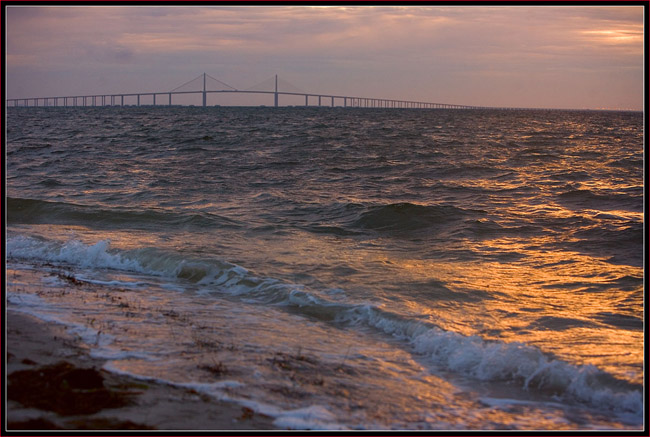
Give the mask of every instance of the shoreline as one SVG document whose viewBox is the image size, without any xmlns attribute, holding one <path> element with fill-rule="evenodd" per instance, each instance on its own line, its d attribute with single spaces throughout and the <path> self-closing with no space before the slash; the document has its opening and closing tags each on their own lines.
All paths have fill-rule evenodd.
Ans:
<svg viewBox="0 0 650 437">
<path fill-rule="evenodd" d="M 106 361 L 90 357 L 85 349 L 80 347 L 64 326 L 46 322 L 19 311 L 6 309 L 5 332 L 7 358 L 5 370 L 7 394 L 5 431 L 72 429 L 93 430 L 184 430 L 192 431 L 275 430 L 272 417 L 263 415 L 237 404 L 213 399 L 192 390 L 134 378 L 126 375 L 112 373 L 102 368 Z M 58 383 L 57 390 L 50 389 Z M 73 375 L 81 375 L 77 381 Z"/>
<path fill-rule="evenodd" d="M 101 396 L 96 403 L 103 403 L 97 411 L 69 411 L 61 408 L 55 394 L 43 393 L 46 384 L 30 388 L 38 402 L 38 396 L 50 399 L 48 404 L 34 404 L 34 398 L 23 401 L 12 395 L 5 409 L 7 430 L 136 430 L 233 432 L 237 430 L 339 430 L 337 419 L 324 407 L 285 409 L 277 415 L 274 408 L 258 409 L 256 402 L 246 403 L 257 384 L 292 398 L 326 389 L 332 395 L 345 399 L 352 408 L 365 408 L 360 396 L 352 390 L 360 385 L 342 382 L 338 375 L 358 376 L 360 372 L 342 361 L 313 359 L 309 354 L 303 356 L 299 347 L 295 353 L 285 348 L 285 353 L 270 350 L 253 357 L 278 378 L 274 385 L 260 378 L 242 386 L 243 390 L 230 392 L 230 385 L 223 385 L 227 399 L 243 399 L 242 404 L 210 396 L 201 384 L 215 382 L 230 383 L 251 374 L 255 366 L 240 366 L 235 373 L 227 367 L 245 354 L 246 336 L 227 340 L 233 326 L 211 319 L 209 324 L 187 316 L 185 310 L 177 312 L 164 301 L 138 299 L 136 291 L 114 285 L 112 276 L 91 282 L 72 268 L 38 264 L 10 264 L 6 270 L 7 304 L 5 331 L 8 356 L 6 371 L 8 391 L 17 386 L 22 387 L 40 379 L 38 373 L 50 375 L 50 381 L 61 381 L 61 374 L 89 369 L 89 379 L 102 378 L 102 383 L 89 387 Z M 145 338 L 153 333 L 144 326 L 160 314 L 155 331 L 163 332 L 161 348 L 164 357 L 173 360 L 166 342 L 171 338 L 187 339 L 187 346 L 176 350 L 179 355 L 195 349 L 181 375 L 171 372 L 172 378 L 148 379 L 157 373 L 147 366 L 144 371 L 138 371 L 137 363 L 142 360 L 137 353 L 118 356 L 102 348 L 105 340 L 122 346 L 117 350 L 136 351 L 141 342 L 119 343 L 126 338 Z M 509 402 L 516 408 L 521 404 L 516 394 L 505 393 L 499 388 L 494 403 L 488 391 L 470 392 L 469 403 L 484 411 L 488 421 L 495 414 L 509 414 Z M 596 429 L 626 429 L 637 424 L 628 420 L 613 422 L 603 415 L 588 416 Z M 455 409 L 445 410 L 448 403 L 440 404 L 431 395 L 439 423 L 453 423 L 459 416 Z M 386 409 L 376 408 L 366 415 L 361 425 L 383 429 L 374 422 L 393 407 L 389 404 Z M 549 417 L 545 429 L 562 429 L 562 407 L 558 412 L 560 421 L 553 422 L 555 410 L 549 412 L 542 401 L 540 411 Z M 445 380 L 433 377 L 424 381 L 427 390 L 440 387 L 441 393 L 453 385 Z M 407 424 L 430 424 L 415 413 L 406 412 L 400 419 Z M 131 322 L 130 331 L 116 329 L 110 324 L 121 317 Z M 135 365 L 133 373 L 123 373 L 114 364 L 120 360 Z M 480 418 L 466 428 L 480 430 L 487 422 Z M 33 373 L 13 384 L 12 378 L 24 371 Z M 156 283 L 151 281 L 146 288 L 155 298 Z M 73 387 L 72 396 L 89 388 Z M 450 392 L 446 398 L 456 402 L 456 392 Z M 572 424 L 576 430 L 584 429 L 584 423 Z M 390 387 L 389 393 L 398 393 L 400 387 Z M 225 312 L 210 310 L 209 317 Z M 68 318 L 59 314 L 75 314 Z M 361 390 L 361 396 L 371 391 Z"/>
</svg>

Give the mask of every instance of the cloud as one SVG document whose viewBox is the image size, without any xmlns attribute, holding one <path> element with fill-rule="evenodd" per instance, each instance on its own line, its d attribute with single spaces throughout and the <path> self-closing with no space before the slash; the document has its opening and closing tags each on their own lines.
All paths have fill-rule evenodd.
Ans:
<svg viewBox="0 0 650 437">
<path fill-rule="evenodd" d="M 333 7 L 282 6 L 174 7 L 127 6 L 60 7 L 9 7 L 7 11 L 7 72 L 13 85 L 18 70 L 36 72 L 77 70 L 74 74 L 115 71 L 132 78 L 145 73 L 156 76 L 148 84 L 182 81 L 203 71 L 218 75 L 222 72 L 224 81 L 258 82 L 278 72 L 298 81 L 301 88 L 326 92 L 380 94 L 387 97 L 436 99 L 439 95 L 423 95 L 423 87 L 435 80 L 460 96 L 467 87 L 460 79 L 481 80 L 484 87 L 505 86 L 504 77 L 522 83 L 532 76 L 542 83 L 575 83 L 576 76 L 589 70 L 591 76 L 612 77 L 612 70 L 621 69 L 621 79 L 630 80 L 622 70 L 643 71 L 643 9 L 639 7 L 577 7 L 359 6 Z M 642 82 L 634 88 L 642 92 Z"/>
</svg>

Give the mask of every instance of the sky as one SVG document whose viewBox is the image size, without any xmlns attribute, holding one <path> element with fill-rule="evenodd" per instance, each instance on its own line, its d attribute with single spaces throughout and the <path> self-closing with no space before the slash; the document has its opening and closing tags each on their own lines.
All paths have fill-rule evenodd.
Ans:
<svg viewBox="0 0 650 437">
<path fill-rule="evenodd" d="M 7 6 L 5 28 L 6 98 L 140 92 L 167 92 L 205 73 L 238 89 L 248 89 L 278 75 L 283 86 L 306 92 L 483 106 L 594 109 L 643 109 L 644 81 L 643 6 L 319 6 L 126 6 Z M 253 97 L 213 95 L 209 104 L 237 104 Z M 188 84 L 199 89 L 203 81 Z"/>
</svg>

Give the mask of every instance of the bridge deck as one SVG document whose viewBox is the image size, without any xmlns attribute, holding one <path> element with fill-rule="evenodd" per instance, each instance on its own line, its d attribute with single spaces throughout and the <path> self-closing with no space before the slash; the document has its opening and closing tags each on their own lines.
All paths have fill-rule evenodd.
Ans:
<svg viewBox="0 0 650 437">
<path fill-rule="evenodd" d="M 309 97 L 318 99 L 318 106 L 332 106 L 371 108 L 403 108 L 426 109 L 491 109 L 487 107 L 418 101 L 350 96 L 330 94 L 282 91 L 278 90 L 278 77 L 275 75 L 275 90 L 241 90 L 237 89 L 204 73 L 203 74 L 171 91 L 159 92 L 121 93 L 59 96 L 19 98 L 6 99 L 7 106 L 30 106 L 34 107 L 43 106 L 83 107 L 92 106 L 125 106 L 125 97 L 135 97 L 137 106 L 141 106 L 141 97 L 152 97 L 153 105 L 157 105 L 155 97 L 160 96 L 166 101 L 159 104 L 173 105 L 173 95 L 201 94 L 203 106 L 207 106 L 207 95 L 219 93 L 262 94 L 274 96 L 274 106 L 279 107 L 279 96 L 303 96 L 305 100 L 304 106 L 310 106 Z M 202 90 L 180 91 L 178 89 L 203 77 L 203 86 Z M 232 89 L 210 90 L 206 88 L 207 77 Z"/>
</svg>

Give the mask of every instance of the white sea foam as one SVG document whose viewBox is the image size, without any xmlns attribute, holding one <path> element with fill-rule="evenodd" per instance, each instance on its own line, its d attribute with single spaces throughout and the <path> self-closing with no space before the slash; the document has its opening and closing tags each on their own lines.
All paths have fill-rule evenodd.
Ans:
<svg viewBox="0 0 650 437">
<path fill-rule="evenodd" d="M 323 430 L 341 430 L 347 428 L 337 423 L 336 418 L 333 414 L 324 407 L 320 405 L 313 405 L 308 407 L 283 412 L 278 415 L 274 421 L 275 425 L 281 428 L 292 429 Z"/>
<path fill-rule="evenodd" d="M 247 399 L 241 399 L 228 394 L 227 390 L 245 387 L 244 383 L 234 380 L 223 380 L 212 383 L 190 382 L 181 383 L 158 378 L 144 376 L 125 371 L 120 368 L 112 362 L 106 362 L 102 368 L 112 373 L 126 375 L 136 379 L 166 385 L 190 389 L 223 401 L 233 402 L 252 409 L 257 412 L 275 418 L 274 423 L 278 428 L 312 430 L 343 430 L 348 428 L 338 422 L 336 416 L 325 407 L 320 405 L 316 405 L 295 409 L 285 410 L 277 406 Z"/>
<path fill-rule="evenodd" d="M 488 342 L 476 336 L 468 337 L 455 333 L 433 328 L 414 337 L 412 343 L 417 352 L 430 357 L 437 363 L 451 370 L 485 381 L 519 381 L 524 389 L 534 389 L 547 393 L 583 402 L 609 410 L 642 414 L 642 391 L 628 388 L 619 388 L 612 378 L 592 365 L 575 365 L 550 358 L 536 348 L 519 343 Z"/>
<path fill-rule="evenodd" d="M 46 322 L 52 323 L 65 326 L 70 334 L 81 339 L 84 343 L 100 346 L 107 346 L 115 339 L 111 335 L 102 334 L 89 326 L 68 321 L 61 317 L 54 315 L 58 313 L 66 314 L 62 310 L 53 306 L 47 301 L 34 294 L 20 293 L 7 293 L 7 302 L 12 310 L 28 314 Z"/>
<path fill-rule="evenodd" d="M 594 407 L 623 414 L 631 414 L 641 419 L 643 411 L 643 397 L 641 391 L 617 380 L 610 375 L 591 365 L 576 365 L 551 358 L 537 348 L 520 343 L 506 343 L 498 341 L 487 341 L 477 336 L 466 336 L 416 322 L 403 320 L 369 305 L 353 308 L 339 315 L 339 319 L 369 325 L 410 343 L 415 353 L 428 357 L 437 366 L 483 381 L 505 381 L 519 383 L 523 390 L 535 390 L 542 393 L 581 403 L 586 403 Z"/>
<path fill-rule="evenodd" d="M 29 312 L 30 308 L 36 308 L 41 307 L 45 305 L 45 301 L 37 295 L 32 294 L 14 293 L 8 292 L 6 297 L 7 299 L 7 303 L 13 305 L 12 309 L 25 312 Z"/>
<path fill-rule="evenodd" d="M 149 360 L 155 360 L 151 355 L 141 351 L 135 351 L 123 350 L 113 347 L 115 337 L 95 329 L 87 325 L 73 322 L 66 320 L 67 309 L 62 309 L 44 299 L 34 294 L 22 293 L 7 293 L 7 302 L 12 310 L 28 314 L 46 322 L 64 326 L 69 334 L 91 347 L 89 355 L 94 358 L 113 360 L 119 360 L 133 358 Z"/>
<path fill-rule="evenodd" d="M 136 359 L 141 359 L 149 361 L 155 361 L 155 359 L 149 354 L 137 351 L 121 350 L 113 348 L 100 347 L 91 349 L 90 356 L 94 358 L 109 360 L 125 360 L 133 358 Z M 103 344 L 104 342 L 100 341 L 98 346 L 105 346 L 110 343 Z M 102 333 L 102 339 L 104 336 Z"/>
<path fill-rule="evenodd" d="M 15 236 L 7 239 L 6 249 L 8 258 L 13 258 L 44 261 L 49 262 L 63 262 L 89 268 L 111 268 L 125 270 L 137 271 L 142 268 L 136 261 L 130 260 L 119 254 L 113 254 L 108 251 L 110 244 L 110 240 L 103 240 L 91 245 L 86 245 L 77 240 L 70 240 L 64 243 L 49 241 L 23 236 Z"/>
<path fill-rule="evenodd" d="M 146 282 L 138 281 L 131 281 L 119 280 L 105 281 L 91 278 L 86 275 L 81 275 L 77 274 L 75 277 L 77 280 L 89 283 L 111 287 L 132 288 L 140 288 L 145 287 L 148 285 Z"/>
<path fill-rule="evenodd" d="M 20 235 L 7 238 L 7 254 L 8 258 L 46 262 L 55 262 L 69 264 L 84 268 L 100 268 L 139 273 L 172 278 L 180 278 L 198 281 L 203 280 L 207 281 L 218 274 L 232 280 L 237 280 L 247 272 L 243 268 L 225 263 L 187 260 L 177 255 L 164 252 L 154 249 L 142 249 L 130 251 L 123 251 L 110 248 L 110 240 L 103 240 L 91 245 L 87 245 L 77 240 L 71 240 L 64 242 L 50 241 Z M 140 284 L 127 283 L 117 285 L 136 286 Z M 100 281 L 94 280 L 97 284 L 112 285 Z"/>
</svg>

